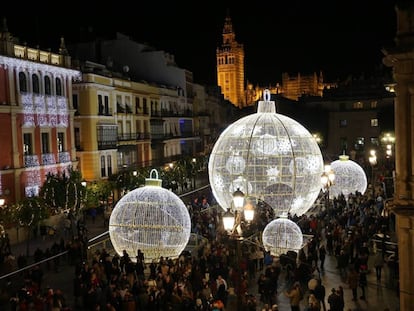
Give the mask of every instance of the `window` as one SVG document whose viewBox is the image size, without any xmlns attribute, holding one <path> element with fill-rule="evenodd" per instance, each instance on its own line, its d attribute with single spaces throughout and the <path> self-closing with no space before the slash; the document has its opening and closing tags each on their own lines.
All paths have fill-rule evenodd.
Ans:
<svg viewBox="0 0 414 311">
<path fill-rule="evenodd" d="M 30 133 L 24 133 L 23 136 L 23 152 L 25 156 L 34 154 L 33 153 L 33 149 L 32 134 Z"/>
<path fill-rule="evenodd" d="M 348 145 L 347 138 L 345 137 L 340 137 L 340 142 L 341 150 L 340 150 L 342 154 L 343 152 L 347 153 Z"/>
<path fill-rule="evenodd" d="M 353 104 L 353 108 L 356 109 L 363 109 L 363 103 L 359 101 L 354 103 Z"/>
<path fill-rule="evenodd" d="M 347 125 L 347 120 L 345 119 L 344 119 L 340 120 L 339 124 L 340 122 L 339 126 L 342 127 L 346 127 Z"/>
<path fill-rule="evenodd" d="M 108 96 L 104 96 L 104 114 L 106 115 L 110 115 L 109 106 L 109 98 Z"/>
<path fill-rule="evenodd" d="M 72 97 L 73 108 L 76 110 L 76 113 L 79 113 L 78 109 L 79 110 L 78 94 L 73 94 Z"/>
<path fill-rule="evenodd" d="M 32 88 L 33 93 L 38 94 L 40 93 L 40 88 L 39 79 L 37 75 L 36 74 L 32 74 Z"/>
<path fill-rule="evenodd" d="M 62 83 L 60 78 L 56 78 L 55 83 L 56 81 L 56 95 L 61 96 L 62 94 Z"/>
<path fill-rule="evenodd" d="M 364 148 L 364 143 L 365 145 L 364 138 L 365 137 L 357 137 L 356 141 L 355 142 L 355 150 L 362 151 Z"/>
<path fill-rule="evenodd" d="M 23 72 L 19 72 L 19 84 L 20 92 L 27 92 L 27 83 L 26 76 Z"/>
<path fill-rule="evenodd" d="M 108 176 L 112 175 L 112 162 L 111 155 L 108 155 L 107 158 L 107 166 Z"/>
<path fill-rule="evenodd" d="M 379 138 L 377 137 L 371 137 L 370 140 L 371 145 L 375 146 L 379 146 Z"/>
<path fill-rule="evenodd" d="M 65 147 L 64 132 L 58 132 L 57 140 L 57 144 L 58 152 L 62 152 L 65 151 Z"/>
<path fill-rule="evenodd" d="M 80 133 L 80 129 L 79 127 L 75 127 L 74 129 L 75 143 L 76 150 L 80 151 L 81 149 L 81 142 Z"/>
<path fill-rule="evenodd" d="M 45 76 L 44 78 L 45 94 L 47 95 L 51 95 L 51 81 L 49 77 L 50 76 Z"/>
<path fill-rule="evenodd" d="M 103 104 L 102 95 L 99 94 L 98 97 L 98 115 L 102 115 L 103 113 L 104 108 Z"/>
<path fill-rule="evenodd" d="M 137 97 L 135 99 L 135 114 L 139 114 L 140 104 L 140 99 L 141 98 Z"/>
<path fill-rule="evenodd" d="M 106 165 L 105 156 L 102 155 L 100 158 L 101 166 L 101 177 L 106 177 L 106 170 L 105 163 Z"/>
<path fill-rule="evenodd" d="M 371 108 L 377 108 L 377 101 L 372 101 L 370 105 L 371 105 Z"/>
<path fill-rule="evenodd" d="M 41 138 L 42 150 L 42 154 L 46 154 L 50 153 L 49 142 L 49 133 L 44 132 L 42 133 L 41 134 Z"/>
<path fill-rule="evenodd" d="M 376 118 L 372 119 L 371 120 L 371 127 L 378 127 L 378 119 Z"/>
</svg>

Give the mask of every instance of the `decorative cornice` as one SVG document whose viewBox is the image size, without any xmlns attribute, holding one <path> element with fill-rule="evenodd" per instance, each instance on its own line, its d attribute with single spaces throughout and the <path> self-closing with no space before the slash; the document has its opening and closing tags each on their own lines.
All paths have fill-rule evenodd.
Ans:
<svg viewBox="0 0 414 311">
<path fill-rule="evenodd" d="M 31 71 L 35 71 L 48 72 L 56 76 L 62 76 L 69 77 L 75 80 L 80 81 L 82 77 L 80 71 L 67 68 L 58 67 L 46 64 L 38 63 L 27 60 L 20 59 L 3 56 L 0 56 L 0 65 L 2 65 L 6 68 L 8 67 L 20 69 L 25 69 Z"/>
</svg>

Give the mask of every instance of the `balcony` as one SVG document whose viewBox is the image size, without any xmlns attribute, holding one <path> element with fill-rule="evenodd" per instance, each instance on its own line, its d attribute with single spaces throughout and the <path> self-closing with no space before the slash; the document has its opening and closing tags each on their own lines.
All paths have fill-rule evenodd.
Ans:
<svg viewBox="0 0 414 311">
<path fill-rule="evenodd" d="M 40 166 L 39 159 L 37 155 L 25 155 L 24 158 L 24 163 L 25 167 L 33 167 Z"/>
<path fill-rule="evenodd" d="M 58 152 L 58 157 L 59 163 L 66 163 L 70 162 L 70 156 L 69 152 L 60 152 L 59 154 Z"/>
<path fill-rule="evenodd" d="M 140 133 L 129 133 L 119 134 L 117 137 L 118 141 L 132 141 L 149 140 L 151 136 L 150 133 L 144 133 L 138 132 Z"/>
</svg>

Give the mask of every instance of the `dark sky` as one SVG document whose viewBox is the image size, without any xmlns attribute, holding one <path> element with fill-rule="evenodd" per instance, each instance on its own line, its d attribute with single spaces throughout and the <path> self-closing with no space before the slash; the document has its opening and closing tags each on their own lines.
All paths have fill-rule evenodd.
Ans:
<svg viewBox="0 0 414 311">
<path fill-rule="evenodd" d="M 9 31 L 30 46 L 40 45 L 43 49 L 50 47 L 53 51 L 57 51 L 60 36 L 64 36 L 67 43 L 78 42 L 81 33 L 91 31 L 103 37 L 120 31 L 138 42 L 145 42 L 157 48 L 174 54 L 178 66 L 193 71 L 195 83 L 216 84 L 216 48 L 221 42 L 224 19 L 228 11 L 232 19 L 237 41 L 244 44 L 246 77 L 250 82 L 264 86 L 281 82 L 280 73 L 287 72 L 294 74 L 298 72 L 309 73 L 323 71 L 327 79 L 331 80 L 351 74 L 355 75 L 368 74 L 381 65 L 382 55 L 381 48 L 394 45 L 394 39 L 396 32 L 396 14 L 394 8 L 396 0 L 342 0 L 320 1 L 297 0 L 275 1 L 198 1 L 135 1 L 133 8 L 130 1 L 113 2 L 109 5 L 102 2 L 86 1 L 80 2 L 55 2 L 42 1 L 42 7 L 27 8 L 23 11 L 15 9 L 21 2 L 14 1 L 7 12 L 3 10 L 3 17 L 7 18 Z"/>
</svg>

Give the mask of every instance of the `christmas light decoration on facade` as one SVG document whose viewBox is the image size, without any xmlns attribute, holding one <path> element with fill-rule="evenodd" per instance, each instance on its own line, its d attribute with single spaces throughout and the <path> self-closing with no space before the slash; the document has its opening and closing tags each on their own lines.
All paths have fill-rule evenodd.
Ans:
<svg viewBox="0 0 414 311">
<path fill-rule="evenodd" d="M 209 178 L 213 193 L 219 204 L 225 211 L 231 207 L 232 193 L 238 188 L 248 196 L 256 197 L 273 207 L 276 215 L 280 215 L 284 212 L 301 215 L 311 207 L 320 192 L 320 177 L 323 171 L 323 158 L 319 147 L 315 139 L 309 131 L 296 121 L 286 116 L 276 113 L 275 101 L 270 101 L 270 90 L 264 90 L 264 100 L 259 102 L 257 113 L 241 118 L 229 126 L 220 136 L 214 146 L 209 159 Z"/>
<path fill-rule="evenodd" d="M 330 188 L 330 194 L 332 198 L 340 196 L 342 193 L 347 200 L 349 195 L 350 194 L 358 192 L 364 194 L 367 188 L 367 179 L 366 174 L 361 166 L 354 161 L 350 160 L 348 155 L 344 155 L 339 156 L 339 160 L 333 161 L 330 165 L 335 174 L 335 181 Z"/>
<path fill-rule="evenodd" d="M 145 262 L 149 263 L 154 260 L 158 261 L 161 256 L 171 258 L 178 258 L 181 253 L 186 247 L 190 237 L 191 229 L 191 222 L 189 213 L 183 201 L 174 193 L 166 189 L 161 187 L 162 180 L 158 179 L 158 175 L 157 171 L 153 169 L 150 174 L 150 178 L 147 178 L 145 186 L 132 190 L 122 197 L 113 210 L 109 222 L 109 232 L 111 241 L 116 252 L 122 257 L 124 249 L 135 263 L 138 250 L 143 251 L 145 258 Z M 151 178 L 154 173 L 157 178 Z"/>
<path fill-rule="evenodd" d="M 270 252 L 271 255 L 278 257 L 283 254 L 285 254 L 289 251 L 298 251 L 302 248 L 303 244 L 303 236 L 302 232 L 300 228 L 296 223 L 291 220 L 287 218 L 286 214 L 284 214 L 279 218 L 275 219 L 268 224 L 263 231 L 262 236 L 263 246 L 265 250 Z"/>
</svg>

